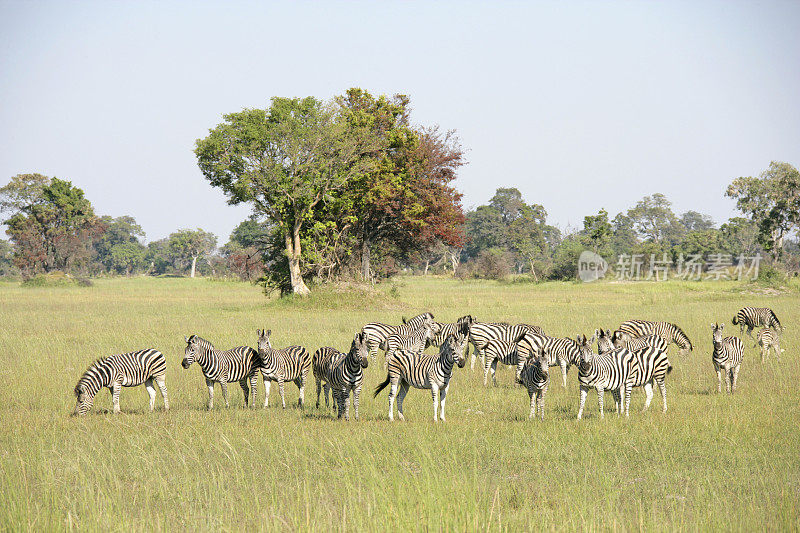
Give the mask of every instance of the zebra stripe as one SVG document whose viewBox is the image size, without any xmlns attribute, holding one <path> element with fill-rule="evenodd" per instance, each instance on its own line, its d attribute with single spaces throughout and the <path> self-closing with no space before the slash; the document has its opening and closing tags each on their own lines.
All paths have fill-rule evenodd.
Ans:
<svg viewBox="0 0 800 533">
<path fill-rule="evenodd" d="M 254 405 L 257 389 L 257 373 L 260 363 L 257 351 L 247 346 L 240 346 L 224 351 L 215 349 L 210 342 L 196 335 L 186 338 L 185 356 L 181 363 L 184 369 L 188 369 L 195 360 L 202 370 L 209 391 L 208 410 L 213 409 L 214 391 L 214 383 L 218 383 L 222 391 L 226 407 L 229 407 L 227 383 L 238 381 L 243 391 L 245 407 Z M 252 397 L 249 393 L 252 388 Z"/>
<path fill-rule="evenodd" d="M 440 326 L 435 322 L 424 324 L 417 329 L 408 334 L 394 333 L 388 337 L 385 343 L 386 347 L 386 363 L 398 349 L 407 350 L 416 353 L 420 353 L 430 346 L 434 337 L 439 331 Z"/>
<path fill-rule="evenodd" d="M 629 381 L 626 387 L 625 408 L 626 417 L 629 410 L 631 390 L 634 387 L 644 387 L 646 398 L 643 412 L 648 409 L 653 397 L 653 382 L 658 386 L 662 396 L 663 407 L 662 412 L 667 412 L 667 402 L 665 380 L 667 374 L 671 372 L 672 368 L 667 357 L 668 343 L 658 336 L 650 336 L 650 343 L 640 348 L 630 346 L 626 347 L 633 353 L 633 365 Z M 637 338 L 632 344 L 638 345 L 636 341 L 642 340 Z"/>
<path fill-rule="evenodd" d="M 518 371 L 521 367 L 521 364 L 531 356 L 539 354 L 544 354 L 548 362 L 549 366 L 560 366 L 562 373 L 562 379 L 563 387 L 567 388 L 567 376 L 570 366 L 576 365 L 580 362 L 581 352 L 580 346 L 575 340 L 568 338 L 557 338 L 538 334 L 531 331 L 526 334 L 520 341 L 518 345 L 519 360 Z"/>
<path fill-rule="evenodd" d="M 531 357 L 522 364 L 518 376 L 518 382 L 525 386 L 528 392 L 530 401 L 530 408 L 529 419 L 535 418 L 538 409 L 540 412 L 541 420 L 544 421 L 544 410 L 545 396 L 549 382 L 549 362 L 544 355 Z"/>
<path fill-rule="evenodd" d="M 578 419 L 581 420 L 588 390 L 593 387 L 598 394 L 600 417 L 604 418 L 603 405 L 603 395 L 605 390 L 610 390 L 614 396 L 616 409 L 619 414 L 623 406 L 621 400 L 624 395 L 631 371 L 633 356 L 632 352 L 624 348 L 614 350 L 599 354 L 592 352 L 590 345 L 593 339 L 588 341 L 585 336 L 578 336 L 578 343 L 581 353 L 580 361 L 578 365 L 579 373 L 580 399 L 578 415 Z"/>
<path fill-rule="evenodd" d="M 760 347 L 761 357 L 762 363 L 768 358 L 770 347 L 774 350 L 777 359 L 780 361 L 780 354 L 782 350 L 780 347 L 780 336 L 768 328 L 760 329 L 757 335 L 757 341 L 755 345 Z"/>
<path fill-rule="evenodd" d="M 515 383 L 519 378 L 519 372 L 525 360 L 520 360 L 518 347 L 520 341 L 530 332 L 523 332 L 511 341 L 498 339 L 490 340 L 485 346 L 483 350 L 484 354 L 484 386 L 487 386 L 488 376 L 491 369 L 493 385 L 496 385 L 496 368 L 498 363 L 511 366 L 517 367 L 517 373 L 515 379 Z"/>
<path fill-rule="evenodd" d="M 137 351 L 100 358 L 90 365 L 79 380 L 74 389 L 76 404 L 72 415 L 85 415 L 91 408 L 96 394 L 104 387 L 108 387 L 112 396 L 113 410 L 115 414 L 120 412 L 119 401 L 121 387 L 131 387 L 140 385 L 144 383 L 150 398 L 150 411 L 154 411 L 156 392 L 152 381 L 157 383 L 162 395 L 165 410 L 169 409 L 167 390 L 165 383 L 166 363 L 165 357 L 160 351 L 153 349 L 146 349 Z"/>
<path fill-rule="evenodd" d="M 511 325 L 507 323 L 484 323 L 476 322 L 470 326 L 468 342 L 472 344 L 474 348 L 470 364 L 470 370 L 474 369 L 476 354 L 481 356 L 482 366 L 485 366 L 485 356 L 483 352 L 486 345 L 492 340 L 497 340 L 512 341 L 522 333 L 531 332 L 544 336 L 543 330 L 538 326 L 527 324 L 521 324 Z"/>
<path fill-rule="evenodd" d="M 744 332 L 745 326 L 747 329 L 747 334 L 752 337 L 752 333 L 753 329 L 759 326 L 770 327 L 778 331 L 782 331 L 783 329 L 775 313 L 769 308 L 744 307 L 738 311 L 732 320 L 733 325 L 740 325 L 740 333 Z"/>
<path fill-rule="evenodd" d="M 722 331 L 724 327 L 724 324 L 712 324 L 712 333 L 713 350 L 712 359 L 718 380 L 718 386 L 717 393 L 721 392 L 721 374 L 724 369 L 726 379 L 726 390 L 732 394 L 735 392 L 738 375 L 744 352 L 744 347 L 742 341 L 737 337 L 727 337 L 723 338 Z"/>
<path fill-rule="evenodd" d="M 368 367 L 368 354 L 366 336 L 362 331 L 355 336 L 348 353 L 344 354 L 330 347 L 319 348 L 314 354 L 312 364 L 314 375 L 317 385 L 317 407 L 319 407 L 319 396 L 321 384 L 325 383 L 326 407 L 327 405 L 328 389 L 332 390 L 334 400 L 336 404 L 338 419 L 344 416 L 345 420 L 349 420 L 349 397 L 352 390 L 355 419 L 359 420 L 359 402 L 363 379 L 363 369 Z"/>
<path fill-rule="evenodd" d="M 451 323 L 437 323 L 441 328 L 431 342 L 431 345 L 439 348 L 449 335 L 456 335 L 458 331 L 464 329 L 468 333 L 470 328 L 475 322 L 474 318 L 470 315 L 466 315 L 459 318 L 455 324 Z"/>
<path fill-rule="evenodd" d="M 657 335 L 669 342 L 673 342 L 680 348 L 682 353 L 693 351 L 693 346 L 687 335 L 676 324 L 665 322 L 659 322 L 640 320 L 629 320 L 620 325 L 618 332 L 628 334 L 631 338 L 636 338 L 651 335 Z"/>
<path fill-rule="evenodd" d="M 361 331 L 366 335 L 366 342 L 370 355 L 374 361 L 376 359 L 378 348 L 386 349 L 385 344 L 387 338 L 392 334 L 397 332 L 407 335 L 414 331 L 423 324 L 432 322 L 434 317 L 431 313 L 426 312 L 413 317 L 397 327 L 377 322 L 367 324 L 363 326 Z"/>
<path fill-rule="evenodd" d="M 403 409 L 403 401 L 410 387 L 421 389 L 430 389 L 433 401 L 435 423 L 439 419 L 445 422 L 445 403 L 453 368 L 456 363 L 461 369 L 465 364 L 464 350 L 467 339 L 465 335 L 458 334 L 449 337 L 441 346 L 438 354 L 417 354 L 403 349 L 395 353 L 388 363 L 387 378 L 375 388 L 374 398 L 387 386 L 391 384 L 389 392 L 389 420 L 393 421 L 394 402 L 397 397 L 398 415 L 400 420 L 404 420 Z M 440 404 L 442 409 L 436 414 Z"/>
<path fill-rule="evenodd" d="M 308 372 L 311 366 L 311 356 L 303 346 L 292 346 L 282 349 L 273 349 L 270 342 L 271 330 L 257 330 L 258 337 L 257 344 L 260 363 L 260 368 L 265 387 L 265 396 L 264 409 L 268 406 L 271 381 L 277 381 L 283 407 L 285 410 L 284 383 L 293 381 L 299 389 L 299 397 L 298 404 L 299 408 L 304 408 L 304 391 Z"/>
</svg>

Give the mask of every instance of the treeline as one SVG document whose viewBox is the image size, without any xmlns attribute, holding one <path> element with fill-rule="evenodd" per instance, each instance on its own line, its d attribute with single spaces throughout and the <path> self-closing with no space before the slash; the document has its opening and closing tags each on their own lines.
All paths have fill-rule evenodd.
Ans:
<svg viewBox="0 0 800 533">
<path fill-rule="evenodd" d="M 221 189 L 231 204 L 250 204 L 254 214 L 235 228 L 227 243 L 220 247 L 216 236 L 201 229 L 181 229 L 164 239 L 144 245 L 144 232 L 132 216 L 97 216 L 83 191 L 68 181 L 36 174 L 17 174 L 0 191 L 0 206 L 11 242 L 0 241 L 0 274 L 28 277 L 57 270 L 87 276 L 103 274 L 204 275 L 259 281 L 270 291 L 308 293 L 307 279 L 317 283 L 335 280 L 378 280 L 402 271 L 424 274 L 434 272 L 466 277 L 501 278 L 513 273 L 529 275 L 532 280 L 576 278 L 579 254 L 588 249 L 611 263 L 632 256 L 645 271 L 654 263 L 677 263 L 686 257 L 729 256 L 734 264 L 741 257 L 762 254 L 789 270 L 798 271 L 797 231 L 800 226 L 800 175 L 795 167 L 774 161 L 760 176 L 735 178 L 726 191 L 742 214 L 718 226 L 707 215 L 694 211 L 677 214 L 664 194 L 652 194 L 612 218 L 605 209 L 585 217 L 582 228 L 560 228 L 548 223 L 545 206 L 526 200 L 516 188 L 499 188 L 489 202 L 465 213 L 453 183 L 466 157 L 455 132 L 413 124 L 408 96 L 376 96 L 356 87 L 325 102 L 314 98 L 273 98 L 267 109 L 247 109 L 226 115 L 194 148 L 199 167 L 211 185 Z"/>
</svg>

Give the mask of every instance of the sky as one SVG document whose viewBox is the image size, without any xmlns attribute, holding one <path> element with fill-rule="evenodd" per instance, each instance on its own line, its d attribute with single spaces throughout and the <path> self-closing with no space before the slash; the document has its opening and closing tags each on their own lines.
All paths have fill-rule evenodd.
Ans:
<svg viewBox="0 0 800 533">
<path fill-rule="evenodd" d="M 800 2 L 554 2 L 150 2 L 0 1 L 0 183 L 17 174 L 36 172 L 69 180 L 84 190 L 98 215 L 134 215 L 152 242 L 185 227 L 213 231 L 223 245 L 233 228 L 250 214 L 249 206 L 228 206 L 223 193 L 205 181 L 193 153 L 194 142 L 222 121 L 223 114 L 256 107 L 267 108 L 272 96 L 330 98 L 356 86 L 377 94 L 409 94 L 413 123 L 456 130 L 469 160 L 455 183 L 467 209 L 487 203 L 498 187 L 517 187 L 527 202 L 545 206 L 549 222 L 565 229 L 582 227 L 583 217 L 604 208 L 613 216 L 654 192 L 666 194 L 677 213 L 694 210 L 709 214 L 719 224 L 736 214 L 734 201 L 724 197 L 725 188 L 735 177 L 760 174 L 774 159 L 800 166 Z"/>
</svg>

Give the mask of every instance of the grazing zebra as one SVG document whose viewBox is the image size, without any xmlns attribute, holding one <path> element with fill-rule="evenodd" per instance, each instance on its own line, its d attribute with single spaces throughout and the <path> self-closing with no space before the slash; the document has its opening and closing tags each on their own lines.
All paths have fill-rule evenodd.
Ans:
<svg viewBox="0 0 800 533">
<path fill-rule="evenodd" d="M 393 414 L 395 397 L 397 398 L 398 416 L 400 420 L 404 420 L 403 409 L 403 401 L 408 392 L 410 387 L 421 389 L 430 389 L 433 401 L 434 417 L 434 422 L 437 422 L 437 411 L 440 403 L 441 409 L 438 414 L 438 418 L 445 422 L 445 403 L 454 364 L 463 369 L 466 360 L 464 353 L 467 337 L 460 333 L 448 337 L 441 346 L 438 354 L 415 354 L 411 351 L 401 350 L 395 353 L 388 364 L 387 378 L 377 386 L 374 392 L 374 398 L 387 386 L 391 384 L 389 392 L 389 420 L 393 422 Z"/>
<path fill-rule="evenodd" d="M 546 356 L 542 355 L 535 355 L 524 361 L 520 361 L 518 376 L 518 382 L 527 388 L 530 400 L 530 408 L 529 419 L 534 418 L 539 410 L 542 422 L 544 419 L 544 410 L 545 396 L 549 382 L 549 362 Z"/>
<path fill-rule="evenodd" d="M 419 328 L 407 335 L 398 333 L 394 333 L 387 337 L 385 344 L 386 348 L 386 364 L 392 355 L 399 349 L 409 350 L 415 353 L 420 353 L 432 344 L 432 340 L 440 330 L 440 326 L 435 322 L 421 324 Z"/>
<path fill-rule="evenodd" d="M 527 324 L 521 324 L 511 325 L 505 322 L 499 323 L 484 323 L 476 322 L 471 325 L 469 332 L 468 342 L 472 344 L 474 348 L 470 364 L 470 370 L 474 369 L 476 354 L 481 356 L 482 366 L 485 366 L 485 357 L 483 350 L 488 342 L 495 339 L 500 340 L 511 341 L 521 333 L 529 331 L 540 335 L 544 335 L 543 330 L 538 326 Z"/>
<path fill-rule="evenodd" d="M 385 343 L 388 337 L 394 333 L 400 333 L 406 335 L 411 333 L 425 323 L 431 323 L 435 317 L 431 313 L 426 312 L 403 321 L 403 325 L 394 326 L 376 322 L 367 324 L 362 327 L 362 333 L 365 333 L 366 343 L 370 355 L 374 362 L 376 359 L 378 348 L 386 349 Z"/>
<path fill-rule="evenodd" d="M 605 390 L 611 390 L 614 396 L 617 413 L 621 412 L 623 406 L 621 400 L 625 395 L 633 361 L 633 354 L 625 348 L 617 349 L 599 354 L 593 352 L 590 345 L 594 337 L 588 341 L 584 335 L 578 337 L 578 345 L 581 353 L 578 365 L 579 374 L 580 398 L 578 420 L 582 418 L 586 397 L 590 388 L 597 389 L 600 417 L 604 418 L 603 405 L 603 395 Z"/>
<path fill-rule="evenodd" d="M 732 320 L 733 325 L 740 325 L 740 334 L 744 332 L 745 326 L 747 329 L 747 334 L 752 337 L 752 332 L 754 328 L 759 326 L 770 327 L 778 331 L 782 331 L 783 329 L 775 313 L 769 308 L 744 307 L 738 311 Z"/>
<path fill-rule="evenodd" d="M 712 332 L 713 352 L 712 359 L 718 379 L 718 386 L 717 393 L 721 392 L 721 374 L 724 369 L 726 377 L 726 390 L 732 394 L 735 392 L 738 375 L 744 352 L 744 347 L 742 341 L 737 337 L 727 337 L 723 338 L 722 333 L 725 324 L 718 324 L 714 323 L 712 326 Z"/>
<path fill-rule="evenodd" d="M 651 335 L 658 335 L 668 342 L 674 342 L 681 349 L 681 353 L 684 354 L 693 350 L 693 346 L 687 335 L 677 325 L 666 322 L 657 322 L 641 320 L 630 320 L 621 324 L 618 330 L 618 334 L 628 334 L 631 338 L 636 338 Z"/>
<path fill-rule="evenodd" d="M 156 349 L 146 349 L 138 351 L 105 357 L 97 360 L 87 369 L 74 388 L 76 404 L 72 415 L 83 415 L 91 409 L 95 395 L 104 387 L 108 387 L 112 396 L 113 410 L 115 414 L 120 412 L 119 399 L 121 387 L 131 387 L 140 385 L 144 383 L 150 398 L 150 411 L 154 410 L 156 394 L 153 381 L 157 383 L 162 395 L 165 410 L 169 409 L 167 390 L 165 383 L 166 362 L 163 354 Z"/>
<path fill-rule="evenodd" d="M 284 382 L 293 382 L 299 387 L 299 395 L 298 406 L 303 409 L 304 403 L 304 392 L 308 372 L 311 366 L 311 356 L 303 346 L 290 346 L 281 350 L 272 348 L 270 340 L 271 330 L 257 330 L 258 337 L 257 344 L 260 361 L 260 369 L 265 387 L 265 396 L 264 409 L 268 406 L 271 381 L 277 381 L 283 408 L 286 407 L 284 395 Z"/>
<path fill-rule="evenodd" d="M 559 338 L 542 335 L 532 332 L 528 332 L 520 341 L 518 345 L 518 350 L 520 361 L 523 361 L 532 355 L 543 353 L 546 357 L 550 366 L 560 366 L 562 373 L 562 379 L 563 387 L 567 388 L 567 375 L 570 366 L 579 364 L 581 351 L 579 345 L 575 340 L 568 338 Z"/>
<path fill-rule="evenodd" d="M 612 348 L 627 348 L 632 351 L 643 349 L 650 346 L 661 347 L 662 345 L 668 348 L 669 344 L 663 337 L 654 334 L 636 338 L 632 338 L 626 334 L 616 331 L 610 335 L 610 340 L 613 345 Z"/>
<path fill-rule="evenodd" d="M 498 362 L 503 364 L 517 367 L 519 361 L 517 345 L 528 332 L 522 332 L 514 339 L 510 341 L 497 339 L 490 340 L 483 348 L 484 358 L 484 374 L 483 385 L 487 386 L 488 376 L 491 369 L 493 385 L 496 385 L 496 369 Z"/>
<path fill-rule="evenodd" d="M 437 323 L 441 328 L 431 342 L 431 345 L 439 348 L 449 335 L 455 335 L 459 330 L 464 329 L 468 332 L 471 327 L 475 322 L 474 318 L 470 315 L 466 315 L 459 318 L 455 324 L 449 323 Z"/>
<path fill-rule="evenodd" d="M 768 328 L 763 328 L 758 332 L 756 344 L 753 347 L 759 346 L 760 348 L 762 363 L 768 358 L 770 346 L 774 351 L 779 362 L 780 360 L 780 353 L 783 351 L 780 347 L 780 336 Z"/>
<path fill-rule="evenodd" d="M 630 380 L 626 387 L 625 412 L 627 417 L 629 411 L 630 397 L 632 387 L 644 387 L 646 398 L 643 412 L 648 409 L 653 397 L 653 382 L 658 386 L 662 396 L 663 407 L 662 412 L 667 412 L 667 401 L 665 381 L 666 375 L 673 371 L 667 356 L 668 342 L 657 336 L 652 336 L 651 343 L 640 348 L 628 346 L 634 357 L 633 362 L 633 369 L 631 373 Z"/>
<path fill-rule="evenodd" d="M 254 405 L 257 388 L 257 373 L 260 363 L 257 351 L 247 346 L 240 346 L 224 351 L 215 349 L 210 342 L 196 335 L 192 335 L 186 339 L 185 356 L 181 363 L 184 369 L 188 369 L 196 360 L 204 375 L 209 394 L 207 409 L 213 409 L 214 391 L 214 383 L 219 383 L 222 392 L 226 407 L 229 407 L 227 383 L 238 381 L 243 391 L 245 406 Z M 249 393 L 252 388 L 252 397 Z"/>
<path fill-rule="evenodd" d="M 315 379 L 317 384 L 317 407 L 319 407 L 319 398 L 321 383 L 325 382 L 326 407 L 327 405 L 328 389 L 332 390 L 334 400 L 336 404 L 338 419 L 344 416 L 345 420 L 349 420 L 350 391 L 353 391 L 353 403 L 355 414 L 355 419 L 359 420 L 359 402 L 363 379 L 363 369 L 368 367 L 368 351 L 365 333 L 361 332 L 355 335 L 348 354 L 344 354 L 330 347 L 319 348 L 314 354 L 312 365 Z"/>
</svg>

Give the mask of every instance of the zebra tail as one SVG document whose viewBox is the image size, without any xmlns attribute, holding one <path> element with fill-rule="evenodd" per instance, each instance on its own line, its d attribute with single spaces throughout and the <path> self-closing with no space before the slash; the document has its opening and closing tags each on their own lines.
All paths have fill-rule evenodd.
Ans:
<svg viewBox="0 0 800 533">
<path fill-rule="evenodd" d="M 380 383 L 375 389 L 373 396 L 373 398 L 377 397 L 380 392 L 390 383 L 390 378 L 388 374 L 384 382 Z"/>
</svg>

